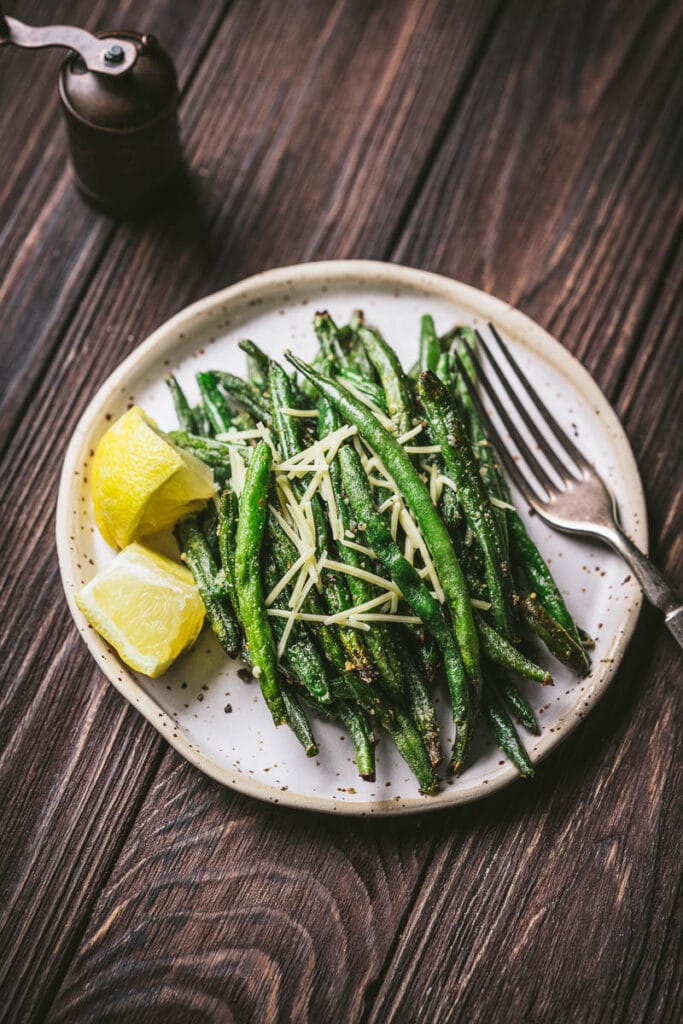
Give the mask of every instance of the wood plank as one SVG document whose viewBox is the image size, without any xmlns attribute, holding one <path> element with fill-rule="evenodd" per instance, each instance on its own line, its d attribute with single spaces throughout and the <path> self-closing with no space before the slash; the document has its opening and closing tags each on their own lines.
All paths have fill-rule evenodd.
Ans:
<svg viewBox="0 0 683 1024">
<path fill-rule="evenodd" d="M 73 640 L 69 615 L 59 595 L 59 580 L 52 536 L 53 496 L 58 465 L 51 442 L 46 453 L 50 465 L 41 499 L 31 484 L 24 490 L 14 470 L 4 478 L 2 490 L 6 502 L 13 487 L 23 492 L 20 509 L 5 537 L 15 552 L 8 560 L 3 596 L 5 603 L 0 659 L 5 681 L 0 708 L 0 778 L 5 798 L 2 876 L 3 903 L 0 922 L 5 948 L 14 947 L 18 960 L 0 966 L 0 1005 L 14 1020 L 38 1013 L 51 998 L 94 895 L 115 858 L 117 836 L 126 834 L 135 817 L 141 787 L 154 775 L 162 752 L 162 742 L 128 709 L 112 700 L 90 658 Z M 41 160 L 28 153 L 23 161 L 25 194 L 8 193 L 13 210 L 3 232 L 4 246 L 17 239 L 4 283 L 22 268 L 19 278 L 23 297 L 17 299 L 9 285 L 3 299 L 4 351 L 20 352 L 26 346 L 27 315 L 47 332 L 68 315 L 69 300 L 60 298 L 80 260 L 105 245 L 109 223 L 86 208 L 69 187 L 55 135 Z M 136 25 L 154 25 L 175 56 L 182 81 L 187 81 L 215 26 L 221 10 L 207 1 L 180 15 L 169 0 L 154 0 Z M 39 216 L 26 241 L 27 225 L 41 205 L 34 188 L 43 188 L 43 170 L 53 188 L 58 166 L 62 168 L 57 202 L 44 217 Z M 96 9 L 91 20 L 72 5 L 61 13 L 97 28 L 105 6 Z M 41 290 L 52 273 L 62 306 L 56 311 Z M 78 782 L 96 777 L 100 783 L 93 802 Z M 85 241 L 69 229 L 88 223 Z M 129 21 L 130 2 L 117 7 L 120 17 Z M 17 359 L 11 370 L 26 375 L 21 359 Z M 36 539 L 29 554 L 24 539 L 30 533 Z M 35 21 L 48 19 L 44 4 Z M 137 772 L 126 774 L 132 762 Z"/>
<path fill-rule="evenodd" d="M 330 4 L 321 20 L 321 6 L 311 1 L 308 5 L 234 4 L 188 94 L 185 111 L 190 159 L 201 184 L 201 200 L 144 226 L 120 227 L 63 339 L 46 333 L 43 351 L 51 357 L 5 459 L 5 505 L 19 509 L 7 535 L 9 558 L 3 659 L 14 668 L 4 692 L 4 736 L 10 741 L 2 767 L 4 781 L 12 779 L 12 798 L 5 812 L 9 834 L 3 860 L 3 888 L 12 917 L 4 922 L 3 1001 L 22 1018 L 51 1003 L 52 986 L 89 916 L 92 899 L 127 833 L 141 797 L 155 769 L 160 740 L 128 711 L 100 678 L 68 624 L 57 574 L 51 527 L 57 472 L 68 437 L 95 387 L 150 328 L 212 286 L 268 262 L 296 261 L 304 229 L 290 239 L 285 230 L 315 216 L 310 195 L 325 210 L 334 195 L 342 153 L 353 148 L 359 117 L 371 103 L 378 76 L 388 76 L 374 102 L 380 105 L 391 92 L 413 90 L 422 112 L 419 123 L 409 102 L 401 115 L 412 123 L 413 148 L 406 158 L 373 168 L 373 189 L 387 188 L 399 208 L 421 168 L 414 157 L 429 148 L 461 79 L 457 74 L 435 88 L 428 56 L 445 58 L 454 38 L 461 39 L 464 74 L 495 9 L 494 4 L 461 4 L 445 18 L 441 4 L 381 4 L 369 14 L 360 2 Z M 335 82 L 343 130 L 326 143 L 335 154 L 328 169 L 309 158 Z M 390 160 L 376 109 L 367 115 L 378 145 Z M 269 222 L 279 208 L 284 232 L 278 245 Z M 121 729 L 128 739 L 113 758 L 108 752 Z M 337 855 L 324 868 L 331 880 L 340 863 Z M 379 206 L 367 185 L 368 209 Z M 414 872 L 412 855 L 405 853 L 406 871 Z M 75 806 L 79 809 L 76 829 L 70 827 Z M 264 812 L 245 801 L 250 815 Z M 311 106 L 311 95 L 318 97 L 318 115 Z M 57 856 L 54 836 L 64 837 Z M 84 708 L 88 710 L 88 730 L 83 729 Z M 206 779 L 195 783 L 213 791 Z"/>
<path fill-rule="evenodd" d="M 92 1021 L 105 1004 L 149 1022 L 164 1014 L 224 1015 L 234 1020 L 319 1019 L 360 1019 L 364 1006 L 374 1020 L 561 1019 L 568 1002 L 579 1007 L 585 980 L 596 986 L 595 1011 L 615 1021 L 629 991 L 644 1005 L 665 998 L 672 966 L 649 959 L 644 950 L 675 934 L 673 918 L 648 916 L 648 900 L 671 884 L 673 821 L 671 797 L 676 741 L 671 722 L 674 663 L 665 637 L 651 675 L 647 638 L 653 627 L 653 617 L 644 617 L 630 664 L 614 687 L 620 704 L 607 697 L 578 734 L 550 758 L 533 787 L 520 786 L 482 805 L 428 820 L 382 825 L 331 821 L 258 807 L 196 778 L 170 751 L 138 817 L 138 830 L 126 843 L 51 1011 L 53 1021 Z M 567 262 L 537 297 L 534 311 L 549 324 L 561 298 L 575 317 L 603 312 L 602 288 L 583 287 L 582 308 L 565 280 L 586 256 L 580 241 L 600 208 L 605 249 L 630 231 L 622 210 L 594 199 L 591 169 L 608 178 L 615 158 L 603 158 L 597 124 L 611 123 L 640 93 L 647 73 L 660 85 L 673 66 L 665 35 L 631 8 L 623 8 L 624 37 L 587 56 L 591 78 L 610 80 L 638 38 L 643 75 L 620 75 L 608 90 L 599 88 L 574 130 L 594 139 L 587 150 L 564 142 L 564 172 L 578 189 Z M 547 265 L 561 219 L 532 218 L 526 238 L 507 240 L 505 249 L 489 244 L 487 210 L 468 214 L 465 197 L 449 212 L 445 170 L 436 158 L 440 178 L 424 191 L 441 199 L 419 207 L 399 250 L 403 258 L 504 290 L 506 280 L 523 288 Z M 453 129 L 464 143 L 462 120 L 479 108 L 486 116 L 489 90 L 499 96 L 502 66 L 517 83 L 517 103 L 537 124 L 570 101 L 540 89 L 533 61 L 567 76 L 563 63 L 568 28 L 589 24 L 594 6 L 585 4 L 559 18 L 522 18 L 519 5 L 506 12 L 472 87 L 476 100 L 455 113 Z M 656 121 L 650 134 L 644 113 L 635 125 L 643 155 L 629 194 L 635 224 L 653 189 L 661 197 L 645 250 L 630 249 L 633 281 L 647 276 L 643 286 L 622 294 L 608 289 L 603 302 L 617 305 L 616 316 L 654 324 L 661 303 L 652 304 L 659 273 L 670 262 L 672 197 L 662 186 L 651 140 L 664 129 Z M 478 197 L 482 144 L 472 145 L 458 159 L 456 192 Z M 530 183 L 546 212 L 562 206 L 564 182 L 559 175 Z M 358 871 L 367 887 L 363 921 L 350 912 L 350 881 Z M 487 251 L 487 263 L 476 265 L 452 244 L 464 223 L 475 252 Z M 523 177 L 524 152 L 518 148 L 500 178 Z M 317 878 L 323 879 L 318 912 L 306 897 Z M 666 476 L 647 480 L 661 508 Z M 377 897 L 381 863 L 391 904 Z M 518 273 L 515 260 L 528 258 L 527 249 L 542 256 Z M 674 327 L 661 341 L 672 363 Z M 660 48 L 669 63 L 655 74 L 658 53 Z M 180 810 L 170 823 L 168 804 L 176 798 Z M 514 220 L 514 201 L 504 194 L 508 217 Z M 630 356 L 622 349 L 613 365 L 620 368 Z M 491 170 L 499 201 L 504 186 Z M 372 229 L 391 242 L 381 221 Z M 341 226 L 332 229 L 339 240 L 349 237 Z M 512 113 L 505 109 L 499 123 L 511 123 Z"/>
<path fill-rule="evenodd" d="M 679 116 L 683 89 L 677 70 L 683 30 L 680 5 L 666 2 L 655 7 L 634 2 L 554 4 L 520 1 L 508 8 L 492 48 L 449 133 L 396 250 L 395 259 L 449 274 L 490 291 L 538 319 L 580 358 L 610 396 L 618 380 L 617 368 L 627 365 L 660 270 L 675 247 L 683 213 L 680 172 L 683 155 L 683 124 Z"/>
<path fill-rule="evenodd" d="M 16 103 L 3 103 L 0 118 L 3 142 L 0 152 L 0 305 L 3 311 L 3 343 L 0 349 L 0 451 L 4 451 L 23 406 L 40 376 L 46 361 L 83 295 L 115 231 L 115 222 L 85 205 L 72 185 L 61 113 L 58 106 L 57 73 L 64 51 L 20 51 L 5 46 L 0 54 L 0 86 L 3 95 L 15 96 L 20 83 L 30 81 L 32 88 L 24 90 L 26 106 L 19 114 Z M 96 32 L 125 24 L 141 31 L 154 29 L 176 62 L 181 90 L 191 78 L 195 61 L 221 18 L 224 5 L 205 0 L 181 10 L 170 0 L 154 0 L 142 6 L 130 0 L 119 0 L 116 6 L 103 0 L 90 4 L 63 1 L 58 4 L 28 3 L 15 9 L 16 15 L 38 23 L 70 19 Z"/>
</svg>

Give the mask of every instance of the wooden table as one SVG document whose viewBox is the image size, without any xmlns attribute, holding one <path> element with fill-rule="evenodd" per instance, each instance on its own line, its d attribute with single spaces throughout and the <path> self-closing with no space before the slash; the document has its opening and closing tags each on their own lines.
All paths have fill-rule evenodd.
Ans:
<svg viewBox="0 0 683 1024">
<path fill-rule="evenodd" d="M 2 635 L 2 819 L 0 1017 L 5 1021 L 112 1022 L 563 1022 L 680 1021 L 683 1014 L 680 962 L 679 734 L 674 712 L 682 659 L 654 613 L 646 609 L 612 689 L 582 727 L 543 765 L 536 780 L 453 812 L 392 822 L 340 820 L 266 806 L 223 789 L 186 764 L 107 683 L 76 634 L 61 591 L 53 535 L 57 480 L 66 443 L 86 403 L 111 370 L 155 327 L 190 301 L 263 268 L 313 259 L 352 256 L 404 262 L 459 278 L 511 301 L 548 328 L 587 366 L 619 412 L 636 453 L 648 497 L 653 556 L 674 578 L 683 576 L 681 529 L 683 274 L 681 235 L 681 7 L 675 0 L 555 0 L 275 0 L 110 2 L 15 0 L 11 12 L 30 21 L 75 21 L 94 29 L 129 27 L 157 32 L 178 63 L 186 151 L 196 185 L 195 200 L 138 224 L 118 224 L 84 206 L 71 185 L 56 97 L 57 54 L 0 50 L 1 424 L 4 552 Z"/>
</svg>

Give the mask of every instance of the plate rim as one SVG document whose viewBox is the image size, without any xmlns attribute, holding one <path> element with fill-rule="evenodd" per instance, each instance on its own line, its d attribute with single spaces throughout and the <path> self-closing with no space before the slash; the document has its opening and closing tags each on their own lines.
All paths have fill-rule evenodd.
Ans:
<svg viewBox="0 0 683 1024">
<path fill-rule="evenodd" d="M 507 333 L 523 336 L 532 349 L 537 345 L 556 357 L 552 360 L 599 413 L 626 470 L 625 476 L 638 517 L 631 537 L 647 553 L 648 524 L 645 499 L 641 479 L 631 445 L 615 411 L 587 369 L 556 338 L 516 307 L 478 288 L 445 276 L 405 265 L 372 260 L 339 260 L 314 261 L 274 268 L 250 276 L 210 294 L 181 309 L 152 332 L 109 375 L 94 394 L 77 423 L 64 456 L 58 491 L 55 530 L 60 574 L 69 610 L 79 633 L 103 673 L 120 694 L 147 719 L 175 750 L 186 760 L 219 783 L 244 794 L 277 805 L 357 817 L 386 817 L 431 812 L 472 802 L 499 791 L 520 777 L 510 764 L 492 780 L 482 780 L 467 791 L 446 786 L 434 797 L 409 797 L 396 801 L 337 802 L 325 797 L 282 791 L 225 767 L 204 754 L 179 732 L 168 731 L 176 722 L 138 683 L 113 651 L 89 625 L 75 603 L 75 593 L 81 584 L 71 574 L 68 517 L 72 505 L 70 498 L 78 480 L 77 468 L 82 458 L 82 443 L 107 402 L 131 372 L 141 370 L 151 357 L 162 356 L 176 344 L 182 328 L 215 312 L 217 308 L 281 286 L 324 284 L 362 277 L 370 284 L 391 284 L 419 288 L 482 311 L 480 315 L 497 323 Z M 606 656 L 611 660 L 600 671 L 583 700 L 589 705 L 581 715 L 569 711 L 558 730 L 534 751 L 533 762 L 537 765 L 566 739 L 599 701 L 616 673 L 635 628 L 642 603 L 640 589 L 633 584 L 633 599 L 622 627 L 615 634 Z"/>
</svg>

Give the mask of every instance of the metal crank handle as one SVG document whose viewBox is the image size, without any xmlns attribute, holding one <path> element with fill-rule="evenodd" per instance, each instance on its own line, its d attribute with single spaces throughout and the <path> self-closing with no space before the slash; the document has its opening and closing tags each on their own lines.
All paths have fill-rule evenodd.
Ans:
<svg viewBox="0 0 683 1024">
<path fill-rule="evenodd" d="M 0 46 L 9 44 L 30 49 L 52 47 L 64 47 L 77 52 L 84 62 L 87 69 L 105 75 L 118 76 L 129 70 L 137 60 L 138 52 L 136 45 L 132 41 L 115 37 L 100 38 L 79 27 L 61 25 L 31 26 L 4 14 L 0 7 Z"/>
</svg>

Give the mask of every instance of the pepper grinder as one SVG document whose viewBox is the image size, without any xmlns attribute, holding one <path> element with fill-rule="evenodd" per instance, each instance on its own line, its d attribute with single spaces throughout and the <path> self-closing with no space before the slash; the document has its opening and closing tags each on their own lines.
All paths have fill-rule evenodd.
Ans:
<svg viewBox="0 0 683 1024">
<path fill-rule="evenodd" d="M 70 153 L 76 184 L 86 199 L 99 208 L 118 217 L 134 216 L 156 204 L 180 177 L 182 158 L 178 122 L 178 91 L 176 73 L 171 59 L 152 35 L 127 32 L 92 34 L 79 27 L 56 25 L 40 27 L 29 26 L 3 13 L 0 8 L 0 44 L 12 44 L 23 48 L 66 47 L 72 51 L 62 64 L 59 79 L 60 102 L 65 117 Z"/>
</svg>

